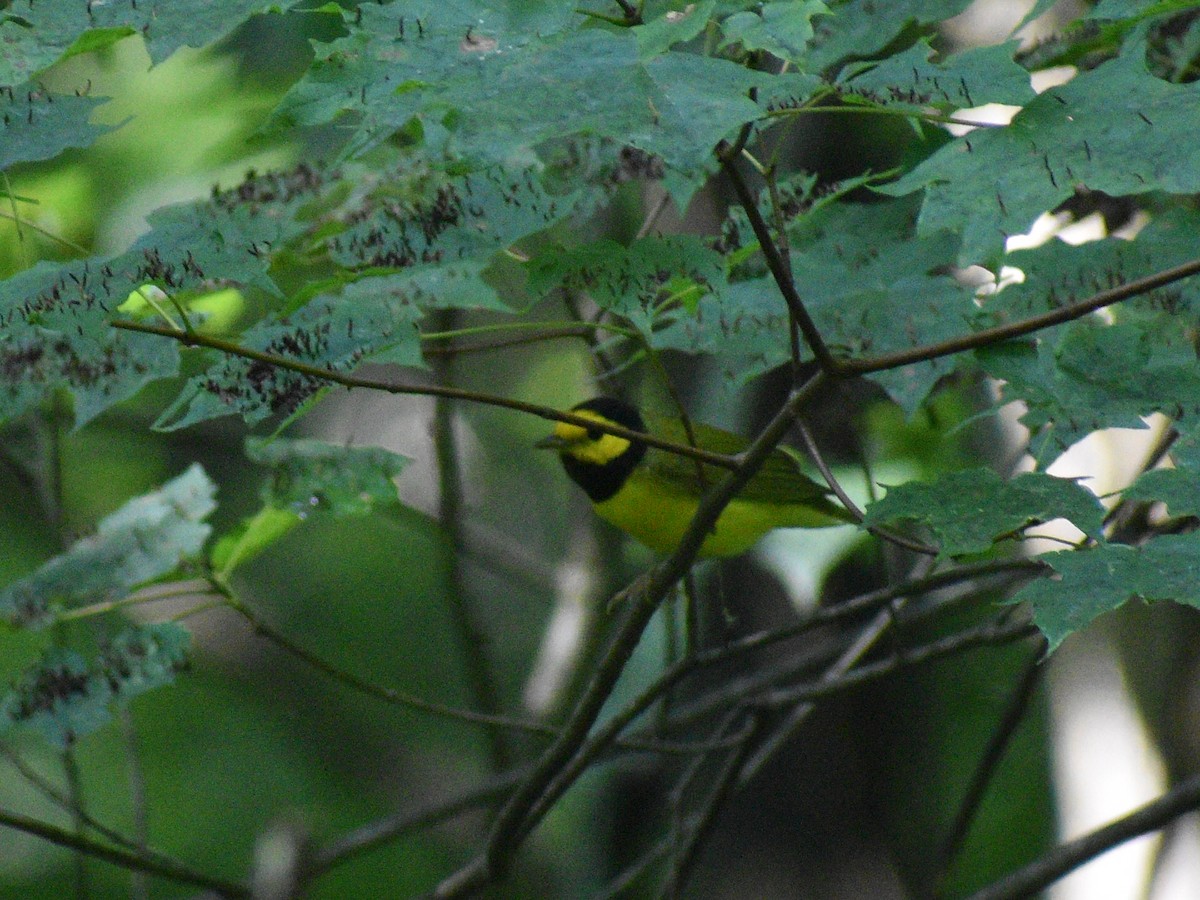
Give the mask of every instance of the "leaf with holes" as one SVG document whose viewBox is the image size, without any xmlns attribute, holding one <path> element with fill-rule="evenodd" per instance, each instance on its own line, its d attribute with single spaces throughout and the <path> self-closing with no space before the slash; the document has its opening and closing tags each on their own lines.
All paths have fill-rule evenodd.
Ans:
<svg viewBox="0 0 1200 900">
<path fill-rule="evenodd" d="M 28 78 L 57 61 L 82 53 L 103 50 L 123 38 L 137 34 L 142 37 L 153 63 L 161 62 L 182 46 L 201 47 L 227 35 L 254 13 L 279 12 L 279 5 L 261 0 L 226 0 L 218 4 L 207 0 L 108 0 L 104 2 L 36 2 L 32 0 L 14 0 L 5 4 L 0 21 L 0 44 L 6 51 L 0 55 L 0 85 Z"/>
<path fill-rule="evenodd" d="M 0 703 L 0 734 L 14 726 L 25 726 L 39 731 L 54 745 L 64 748 L 106 724 L 111 717 L 109 707 L 114 703 L 172 683 L 177 673 L 187 665 L 190 637 L 187 631 L 174 622 L 127 628 L 102 646 L 99 655 L 90 662 L 77 652 L 63 647 L 53 647 L 46 651 L 40 661 L 25 671 Z"/>
<path fill-rule="evenodd" d="M 1025 233 L 1040 214 L 1054 208 L 1073 194 L 1077 185 L 1119 196 L 1157 191 L 1186 195 L 1200 191 L 1200 156 L 1191 124 L 1200 105 L 1200 83 L 1172 84 L 1156 77 L 1146 69 L 1144 36 L 1129 41 L 1118 58 L 1081 73 L 1067 84 L 1048 90 L 1029 103 L 1006 127 L 979 129 L 948 144 L 882 191 L 897 196 L 923 189 L 926 193 L 919 223 L 923 234 L 950 228 L 961 229 L 962 245 L 957 258 L 964 263 L 997 261 L 1004 248 L 1004 236 Z"/>
<path fill-rule="evenodd" d="M 335 516 L 358 516 L 399 503 L 394 481 L 403 471 L 410 459 L 377 447 L 351 447 L 304 439 L 251 440 L 247 444 L 247 454 L 251 460 L 272 470 L 264 489 L 264 502 L 270 506 L 289 509 L 303 517 L 315 512 L 326 513 Z"/>
<path fill-rule="evenodd" d="M 877 526 L 903 521 L 913 521 L 929 527 L 944 555 L 953 556 L 986 551 L 998 540 L 1011 536 L 1030 526 L 1058 518 L 1067 518 L 1086 534 L 1097 534 L 1103 522 L 1104 510 L 1095 495 L 1071 480 L 1058 478 L 1039 473 L 1027 473 L 1007 482 L 988 468 L 951 473 L 929 483 L 908 483 L 889 488 L 887 495 L 867 508 L 865 524 Z"/>
<path fill-rule="evenodd" d="M 50 159 L 67 149 L 90 146 L 101 135 L 113 129 L 89 123 L 90 114 L 105 100 L 99 98 L 51 93 L 41 85 L 30 82 L 0 88 L 0 170 L 4 170 L 17 163 L 27 163 Z"/>
<path fill-rule="evenodd" d="M 1200 534 L 1162 535 L 1139 547 L 1106 543 L 1091 549 L 1051 553 L 1040 557 L 1055 570 L 1055 577 L 1041 579 L 1021 589 L 1012 599 L 1012 603 L 1027 602 L 1032 609 L 1035 622 L 1045 635 L 1052 651 L 1068 635 L 1085 627 L 1104 613 L 1118 608 L 1134 598 L 1150 601 L 1169 600 L 1200 608 Z"/>
<path fill-rule="evenodd" d="M 183 561 L 196 557 L 212 529 L 204 520 L 215 507 L 215 487 L 199 465 L 195 464 L 158 490 L 133 499 L 99 523 L 95 534 L 79 540 L 70 549 L 46 562 L 38 570 L 0 590 L 0 617 L 18 627 L 43 626 L 51 621 L 56 610 L 119 599 L 137 587 L 175 571 Z"/>
</svg>

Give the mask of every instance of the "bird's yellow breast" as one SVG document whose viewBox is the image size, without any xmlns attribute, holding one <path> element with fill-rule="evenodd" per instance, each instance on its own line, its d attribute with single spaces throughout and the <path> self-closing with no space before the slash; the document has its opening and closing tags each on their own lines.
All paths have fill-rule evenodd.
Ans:
<svg viewBox="0 0 1200 900">
<path fill-rule="evenodd" d="M 660 481 L 636 471 L 613 497 L 593 505 L 600 516 L 658 553 L 669 554 L 677 547 L 698 507 L 698 500 L 664 487 Z M 704 557 L 732 556 L 745 552 L 767 532 L 777 527 L 800 526 L 807 524 L 802 518 L 813 515 L 799 507 L 774 505 L 734 498 L 719 517 L 714 530 L 702 544 L 699 556 Z"/>
</svg>

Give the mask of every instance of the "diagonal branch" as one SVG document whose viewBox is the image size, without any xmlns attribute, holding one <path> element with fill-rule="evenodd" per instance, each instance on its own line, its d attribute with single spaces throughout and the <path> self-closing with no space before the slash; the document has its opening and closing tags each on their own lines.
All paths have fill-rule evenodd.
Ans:
<svg viewBox="0 0 1200 900">
<path fill-rule="evenodd" d="M 541 405 L 465 389 L 431 384 L 399 383 L 351 375 L 276 354 L 257 350 L 217 337 L 156 324 L 129 320 L 114 320 L 108 324 L 117 329 L 167 337 L 189 347 L 205 347 L 349 388 L 362 388 L 397 394 L 428 396 L 462 400 L 519 411 L 550 421 L 564 422 L 598 430 L 729 470 L 736 468 L 737 460 L 731 457 L 672 442 L 656 436 Z"/>
<path fill-rule="evenodd" d="M 0 809 L 0 825 L 33 835 L 52 843 L 133 871 L 141 871 L 178 882 L 208 889 L 223 897 L 236 898 L 249 898 L 252 891 L 245 885 L 211 876 L 159 855 L 131 851 L 101 843 L 78 834 L 19 814 Z"/>
<path fill-rule="evenodd" d="M 983 330 L 938 343 L 868 358 L 838 361 L 833 374 L 840 376 L 860 375 L 886 370 L 955 354 L 1019 337 L 1074 320 L 1101 309 L 1200 273 L 1200 257 L 1177 266 L 1140 278 L 1117 287 L 1098 292 L 1088 299 L 1019 321 Z"/>
<path fill-rule="evenodd" d="M 1060 845 L 1029 865 L 1015 871 L 972 895 L 968 900 L 1013 900 L 1033 896 L 1063 876 L 1114 847 L 1141 835 L 1159 830 L 1181 816 L 1200 808 L 1200 776 L 1193 776 L 1170 790 L 1158 799 L 1111 823 L 1072 841 Z"/>
<path fill-rule="evenodd" d="M 804 305 L 795 286 L 790 260 L 780 249 L 772 237 L 770 230 L 745 179 L 736 165 L 732 155 L 722 150 L 718 155 L 751 225 L 769 269 L 786 303 L 791 319 L 799 328 L 822 370 L 831 375 L 841 375 L 840 364 L 831 354 L 819 330 Z"/>
</svg>

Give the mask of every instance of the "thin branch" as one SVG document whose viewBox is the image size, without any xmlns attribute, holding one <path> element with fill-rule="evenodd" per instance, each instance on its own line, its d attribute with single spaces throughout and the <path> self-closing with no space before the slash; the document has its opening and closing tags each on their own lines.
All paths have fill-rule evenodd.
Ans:
<svg viewBox="0 0 1200 900">
<path fill-rule="evenodd" d="M 476 808 L 493 805 L 512 791 L 528 774 L 528 769 L 522 768 L 491 777 L 485 784 L 451 800 L 434 802 L 414 810 L 408 810 L 374 821 L 347 834 L 314 853 L 306 875 L 316 877 L 348 859 L 382 846 L 408 833 L 455 817 Z"/>
<path fill-rule="evenodd" d="M 18 244 L 22 258 L 23 267 L 29 266 L 28 249 L 21 216 L 17 206 L 17 196 L 13 193 L 7 170 L 0 170 L 0 177 L 3 181 L 4 195 L 9 201 L 11 212 L 6 218 L 10 218 L 14 223 Z"/>
<path fill-rule="evenodd" d="M 758 699 L 756 704 L 769 708 L 786 708 L 798 701 L 815 700 L 841 693 L 898 670 L 986 646 L 997 646 L 1040 634 L 1037 627 L 1028 621 L 995 622 L 957 633 L 905 651 L 903 655 L 890 657 L 849 670 L 840 675 L 797 687 L 780 689 Z"/>
<path fill-rule="evenodd" d="M 646 237 L 655 226 L 656 222 L 665 210 L 670 201 L 671 197 L 669 191 L 663 190 L 662 195 L 648 213 L 635 236 L 635 240 L 639 240 Z"/>
<path fill-rule="evenodd" d="M 376 684 L 332 664 L 300 646 L 265 622 L 258 614 L 225 588 L 217 588 L 222 598 L 210 608 L 229 608 L 244 618 L 256 633 L 305 664 L 348 688 L 383 701 L 456 721 L 507 729 L 543 737 L 556 737 L 561 731 L 550 724 L 454 707 L 428 700 L 412 694 Z M 622 749 L 673 755 L 689 755 L 723 748 L 725 744 L 706 742 L 674 742 L 648 738 L 618 740 Z M 189 610 L 187 616 L 197 611 Z"/>
<path fill-rule="evenodd" d="M 816 697 L 797 696 L 795 691 L 775 693 L 755 701 L 765 708 L 788 709 L 785 719 L 776 726 L 746 762 L 740 773 L 740 784 L 750 782 L 757 773 L 791 737 L 816 708 Z M 880 612 L 860 630 L 854 641 L 821 676 L 818 685 L 826 687 L 839 683 L 869 651 L 879 639 L 895 622 L 895 611 L 889 607 Z"/>
<path fill-rule="evenodd" d="M 575 326 L 564 326 L 557 328 L 540 330 L 534 334 L 483 341 L 469 344 L 457 344 L 445 347 L 427 347 L 422 349 L 422 354 L 427 357 L 436 357 L 450 355 L 461 355 L 495 351 L 514 347 L 531 345 L 553 340 L 568 338 L 586 339 L 597 330 L 605 327 L 603 323 L 581 323 Z"/>
<path fill-rule="evenodd" d="M 671 852 L 674 839 L 672 834 L 660 838 L 658 842 L 613 879 L 602 892 L 596 895 L 596 900 L 615 900 L 629 896 L 627 892 L 646 872 L 652 865 L 668 856 Z"/>
<path fill-rule="evenodd" d="M 258 634 L 307 665 L 339 683 L 356 691 L 388 702 L 457 721 L 488 726 L 506 728 L 549 737 L 556 735 L 557 731 L 553 726 L 509 717 L 467 710 L 427 700 L 418 696 L 376 684 L 335 666 L 300 646 L 268 624 L 254 611 L 224 586 L 214 583 L 214 587 L 223 595 L 225 605 L 243 617 Z"/>
<path fill-rule="evenodd" d="M 107 845 L 46 823 L 0 808 L 0 825 L 33 835 L 49 842 L 127 869 L 139 871 L 211 890 L 222 896 L 232 898 L 250 898 L 250 891 L 247 886 L 215 877 L 154 854 L 143 854 Z"/>
<path fill-rule="evenodd" d="M 807 454 L 837 498 L 861 525 L 865 515 L 844 490 L 825 461 L 807 426 L 802 421 L 797 423 L 797 430 L 800 435 Z M 937 548 L 877 526 L 863 526 L 870 533 L 884 540 L 922 555 L 935 556 L 939 553 Z"/>
<path fill-rule="evenodd" d="M 69 744 L 62 750 L 62 761 L 67 787 L 67 795 L 69 799 L 69 807 L 75 834 L 82 839 L 86 838 L 88 816 L 78 761 L 73 744 Z M 82 900 L 87 900 L 90 893 L 90 877 L 87 854 L 77 849 L 73 855 L 74 867 L 74 883 L 76 896 Z"/>
<path fill-rule="evenodd" d="M 30 229 L 71 250 L 84 256 L 88 255 L 90 252 L 87 248 L 60 236 L 40 226 L 34 221 L 20 218 L 15 211 L 11 214 L 0 211 L 0 218 L 8 219 L 14 222 L 19 230 L 23 226 Z"/>
<path fill-rule="evenodd" d="M 1200 808 L 1200 776 L 1195 776 L 1177 785 L 1158 799 L 1111 823 L 1072 841 L 1059 845 L 1032 863 L 1013 872 L 972 895 L 968 900 L 1014 900 L 1033 896 L 1070 872 L 1116 846 L 1144 834 L 1159 830 L 1181 816 Z"/>
<path fill-rule="evenodd" d="M 70 800 L 66 795 L 31 767 L 10 746 L 0 743 L 0 753 L 16 770 L 21 777 L 52 803 L 64 811 L 71 812 Z M 137 841 L 129 838 L 84 812 L 84 820 L 88 828 L 115 844 L 137 853 L 142 849 Z M 158 857 L 176 865 L 183 865 L 160 853 Z"/>
<path fill-rule="evenodd" d="M 686 727 L 749 697 L 755 698 L 755 702 L 777 709 L 789 709 L 801 702 L 814 701 L 855 689 L 866 683 L 912 666 L 982 647 L 1008 643 L 1038 634 L 1033 624 L 1017 623 L 987 625 L 954 634 L 914 648 L 906 648 L 902 655 L 894 655 L 856 667 L 839 676 L 826 675 L 789 687 L 779 688 L 778 684 L 800 676 L 807 677 L 817 661 L 811 658 L 790 661 L 787 667 L 757 676 L 738 679 L 700 696 L 685 709 L 680 709 L 668 724 L 674 728 Z"/>
<path fill-rule="evenodd" d="M 751 712 L 749 719 L 735 735 L 738 739 L 734 750 L 729 753 L 717 772 L 707 779 L 712 786 L 685 832 L 682 821 L 674 822 L 673 858 L 671 867 L 661 891 L 663 898 L 676 898 L 687 880 L 701 843 L 711 828 L 717 815 L 736 787 L 740 770 L 753 744 L 753 739 L 760 726 L 759 716 Z M 672 799 L 671 808 L 681 810 L 684 805 L 684 796 L 691 784 L 699 779 L 706 760 L 702 757 L 697 759 L 681 779 Z M 744 710 L 738 709 L 721 726 L 719 732 L 724 731 L 736 721 L 746 717 Z"/>
<path fill-rule="evenodd" d="M 497 715 L 501 708 L 494 681 L 488 645 L 489 638 L 473 602 L 462 568 L 462 561 L 457 548 L 462 545 L 463 521 L 461 468 L 459 464 L 457 438 L 454 427 L 454 407 L 448 398 L 436 398 L 434 412 L 434 442 L 438 471 L 438 516 L 446 537 L 441 554 L 446 580 L 450 617 L 459 642 L 471 704 L 485 714 Z M 504 728 L 489 724 L 483 728 L 493 774 L 509 768 L 510 756 Z M 448 356 L 439 361 L 437 372 L 440 383 L 449 384 L 454 382 L 454 356 Z M 447 331 L 455 327 L 457 316 L 453 310 L 441 312 Z"/>
<path fill-rule="evenodd" d="M 772 238 L 769 228 L 757 205 L 756 200 L 735 162 L 735 155 L 727 151 L 721 151 L 718 155 L 759 243 L 760 249 L 792 317 L 804 336 L 805 340 L 823 371 L 829 374 L 840 374 L 839 365 L 830 352 L 823 338 L 804 305 L 795 286 L 790 260 L 782 254 Z"/>
<path fill-rule="evenodd" d="M 167 337 L 188 346 L 206 347 L 350 388 L 361 388 L 399 394 L 440 397 L 462 400 L 519 411 L 546 420 L 573 424 L 610 434 L 733 471 L 739 463 L 736 458 L 668 441 L 656 436 L 537 404 L 471 390 L 438 385 L 398 383 L 354 376 L 298 361 L 290 358 L 245 347 L 234 342 L 201 333 L 192 333 L 156 324 L 124 320 L 116 320 L 109 323 L 113 328 Z"/>
<path fill-rule="evenodd" d="M 983 330 L 937 343 L 869 358 L 838 361 L 831 374 L 841 377 L 887 370 L 914 363 L 928 361 L 1023 336 L 1077 319 L 1103 308 L 1200 273 L 1200 258 L 1097 293 L 1088 299 L 1019 321 Z"/>
<path fill-rule="evenodd" d="M 1032 573 L 1045 567 L 1031 560 L 1018 560 L 1001 563 L 994 561 L 966 566 L 864 594 L 833 607 L 820 607 L 800 622 L 782 629 L 760 632 L 683 660 L 663 673 L 636 698 L 594 730 L 575 756 L 556 776 L 531 810 L 530 819 L 541 819 L 583 771 L 603 754 L 622 732 L 661 696 L 681 680 L 706 668 L 798 636 L 818 626 L 843 620 L 876 608 L 901 596 L 915 597 L 959 581 L 1002 572 L 1011 568 Z M 762 689 L 763 684 L 749 685 L 740 682 L 730 687 L 730 696 L 714 706 L 722 706 Z M 695 704 L 663 723 L 663 727 L 677 727 L 686 717 L 695 718 Z M 766 683 L 774 683 L 781 677 L 774 674 Z M 622 747 L 631 745 L 631 739 L 621 740 Z"/>
<path fill-rule="evenodd" d="M 149 848 L 149 828 L 148 795 L 138 740 L 138 732 L 129 703 L 121 703 L 119 711 L 119 716 L 126 758 L 126 767 L 130 796 L 131 815 L 135 840 L 138 852 L 145 856 Z M 131 900 L 146 900 L 149 896 L 149 882 L 144 872 L 136 871 L 131 873 Z"/>
<path fill-rule="evenodd" d="M 1025 718 L 1044 670 L 1041 664 L 1046 645 L 1042 640 L 1026 663 L 1001 717 L 985 748 L 947 835 L 937 854 L 933 868 L 935 884 L 944 880 L 964 843 L 997 768 L 1004 755 L 1017 728 Z"/>
<path fill-rule="evenodd" d="M 790 261 L 790 245 L 777 182 L 775 163 L 758 168 L 765 182 L 777 237 L 773 243 L 782 259 L 788 262 L 789 277 L 791 276 Z M 789 338 L 791 371 L 793 384 L 799 384 L 802 380 L 801 337 L 801 324 L 795 313 L 795 308 L 789 303 Z"/>
</svg>

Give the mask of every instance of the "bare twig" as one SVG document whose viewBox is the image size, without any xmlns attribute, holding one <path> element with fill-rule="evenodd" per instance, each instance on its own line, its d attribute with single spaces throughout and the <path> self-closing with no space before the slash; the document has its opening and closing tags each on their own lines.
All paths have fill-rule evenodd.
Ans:
<svg viewBox="0 0 1200 900">
<path fill-rule="evenodd" d="M 528 769 L 520 768 L 490 778 L 486 783 L 456 798 L 432 803 L 414 810 L 408 810 L 373 821 L 347 834 L 314 853 L 307 874 L 311 877 L 316 877 L 348 859 L 382 846 L 408 833 L 452 818 L 474 809 L 494 805 L 510 793 L 517 784 L 528 775 Z"/>
<path fill-rule="evenodd" d="M 989 740 L 962 800 L 949 832 L 938 853 L 933 868 L 935 883 L 945 878 L 963 845 L 993 776 L 1017 728 L 1024 719 L 1041 678 L 1042 668 L 1040 664 L 1045 650 L 1044 639 L 1038 645 L 1027 662 L 1011 695 L 1002 716 Z"/>
<path fill-rule="evenodd" d="M 797 422 L 797 429 L 808 455 L 832 491 L 845 508 L 862 523 L 864 514 L 844 490 L 825 461 L 807 426 L 802 422 Z M 922 555 L 933 556 L 938 555 L 938 548 L 923 543 L 892 531 L 874 526 L 863 526 L 871 533 L 882 539 Z"/>
<path fill-rule="evenodd" d="M 816 707 L 815 697 L 797 696 L 795 691 L 782 691 L 758 701 L 761 705 L 778 709 L 791 707 L 782 722 L 775 726 L 745 763 L 740 772 L 740 783 L 744 784 L 752 780 L 754 776 L 792 736 L 804 721 L 809 717 Z M 820 678 L 818 684 L 827 687 L 838 682 L 845 677 L 895 621 L 894 611 L 890 607 L 881 611 L 860 630 L 857 637 Z"/>
<path fill-rule="evenodd" d="M 1200 273 L 1200 258 L 1141 278 L 1117 287 L 1099 292 L 1084 300 L 1009 324 L 998 326 L 929 345 L 868 358 L 838 361 L 832 374 L 839 376 L 859 375 L 892 369 L 918 362 L 928 361 L 1031 334 L 1040 330 L 1075 320 L 1103 308 Z"/>
<path fill-rule="evenodd" d="M 244 618 L 257 633 L 286 652 L 335 681 L 356 691 L 382 700 L 446 718 L 468 723 L 517 730 L 537 735 L 554 736 L 557 732 L 553 726 L 504 716 L 463 709 L 427 700 L 418 696 L 379 685 L 337 667 L 300 646 L 265 622 L 255 611 L 238 598 L 226 587 L 214 582 L 214 588 L 223 595 L 226 605 Z"/>
<path fill-rule="evenodd" d="M 748 719 L 736 733 L 737 741 L 716 773 L 709 775 L 707 782 L 712 785 L 696 814 L 689 818 L 689 827 L 684 831 L 682 818 L 676 821 L 672 863 L 661 893 L 664 898 L 678 897 L 687 880 L 700 845 L 710 829 L 718 813 L 736 786 L 740 769 L 753 745 L 753 739 L 759 727 L 759 717 L 754 713 L 747 714 L 739 708 L 733 712 L 721 726 L 717 733 L 724 732 L 740 719 Z M 681 811 L 685 804 L 685 794 L 705 770 L 706 757 L 699 757 L 682 777 L 672 799 L 671 808 Z"/>
<path fill-rule="evenodd" d="M 791 318 L 799 328 L 822 371 L 835 376 L 842 373 L 839 364 L 832 356 L 819 331 L 804 305 L 795 286 L 790 260 L 780 250 L 772 238 L 766 221 L 758 207 L 754 196 L 736 164 L 736 155 L 728 150 L 722 150 L 718 155 L 751 225 L 769 269 L 786 304 Z"/>
<path fill-rule="evenodd" d="M 441 553 L 446 579 L 449 613 L 460 644 L 466 683 L 473 706 L 485 714 L 497 715 L 501 707 L 494 684 L 487 634 L 472 600 L 457 548 L 461 546 L 463 533 L 461 494 L 462 486 L 452 401 L 444 397 L 435 398 L 433 433 L 439 480 L 438 515 L 446 536 Z M 503 727 L 487 723 L 483 728 L 493 774 L 509 768 L 510 755 Z M 451 384 L 454 379 L 454 356 L 446 356 L 438 362 L 436 371 L 442 384 Z M 442 330 L 453 330 L 457 324 L 455 312 L 448 310 L 441 314 Z"/>
<path fill-rule="evenodd" d="M 6 810 L 0 810 L 0 825 L 30 834 L 57 845 L 74 850 L 89 857 L 102 860 L 124 868 L 143 872 L 214 891 L 221 896 L 231 898 L 250 898 L 250 889 L 242 884 L 221 879 L 193 869 L 156 854 L 144 854 L 104 844 L 61 828 Z"/>
<path fill-rule="evenodd" d="M 144 855 L 148 852 L 149 834 L 148 796 L 138 740 L 138 733 L 131 709 L 126 702 L 120 705 L 119 716 L 125 749 L 134 835 L 138 852 Z M 149 896 L 149 882 L 144 872 L 134 871 L 131 875 L 131 897 L 135 900 L 146 900 Z"/>
<path fill-rule="evenodd" d="M 798 636 L 813 628 L 859 615 L 901 596 L 914 597 L 959 581 L 1003 572 L 1013 567 L 1020 572 L 1036 572 L 1043 566 L 1031 560 L 1015 560 L 1006 564 L 994 561 L 962 567 L 865 594 L 833 607 L 818 608 L 803 621 L 781 629 L 757 633 L 717 648 L 704 651 L 671 667 L 641 694 L 595 729 L 571 761 L 558 773 L 530 812 L 530 819 L 539 820 L 589 765 L 601 756 L 623 731 L 661 696 L 681 680 L 708 667 Z M 776 673 L 758 683 L 739 682 L 729 686 L 728 694 L 704 706 L 703 712 L 698 714 L 696 702 L 674 713 L 661 727 L 675 727 L 733 703 L 787 677 Z M 793 660 L 790 672 L 804 668 L 805 662 Z M 923 659 L 919 651 L 916 656 L 908 655 L 909 659 Z M 878 675 L 886 674 L 888 670 L 879 670 Z"/>
<path fill-rule="evenodd" d="M 1068 873 L 1112 848 L 1141 835 L 1161 829 L 1179 817 L 1200 807 L 1200 776 L 1195 776 L 1177 785 L 1158 799 L 1111 823 L 1072 841 L 1059 845 L 1032 863 L 1013 872 L 972 895 L 968 900 L 1014 900 L 1033 896 Z"/>
<path fill-rule="evenodd" d="M 115 319 L 110 325 L 118 329 L 158 335 L 175 340 L 187 346 L 205 347 L 295 372 L 345 387 L 377 390 L 389 393 L 451 398 L 515 410 L 550 421 L 559 421 L 598 430 L 722 468 L 732 470 L 738 466 L 737 459 L 666 440 L 656 436 L 537 404 L 465 389 L 429 384 L 398 383 L 350 375 L 282 356 L 242 346 L 234 342 L 197 332 L 191 333 L 158 324 Z"/>
</svg>

